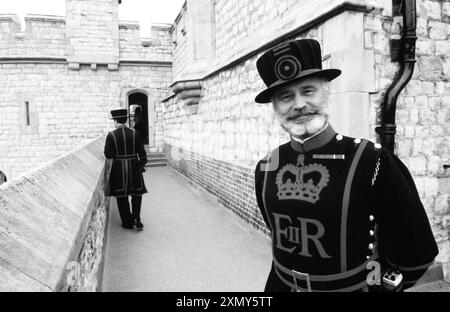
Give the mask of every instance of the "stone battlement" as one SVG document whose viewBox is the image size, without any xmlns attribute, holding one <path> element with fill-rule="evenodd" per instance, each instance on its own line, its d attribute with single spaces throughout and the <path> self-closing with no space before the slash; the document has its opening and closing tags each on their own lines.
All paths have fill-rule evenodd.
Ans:
<svg viewBox="0 0 450 312">
<path fill-rule="evenodd" d="M 151 29 L 151 34 L 150 38 L 142 37 L 140 35 L 140 24 L 132 21 L 119 21 L 119 56 L 122 61 L 133 60 L 150 60 L 155 59 L 156 54 L 160 60 L 162 56 L 164 61 L 172 61 L 172 55 L 171 36 L 169 32 L 172 25 L 170 24 L 152 24 Z"/>
<path fill-rule="evenodd" d="M 35 15 L 27 15 L 25 18 L 26 28 L 22 33 L 20 21 L 15 13 L 7 15 L 0 15 L 0 57 L 15 57 L 19 56 L 48 57 L 64 57 L 65 49 L 65 21 L 64 17 L 57 16 Z"/>
<path fill-rule="evenodd" d="M 25 58 L 57 58 L 66 59 L 70 54 L 73 49 L 70 45 L 66 20 L 66 16 L 44 15 L 28 14 L 25 18 L 25 28 L 22 32 L 20 18 L 15 14 L 0 14 L 0 61 L 4 61 L 11 58 L 19 61 Z M 155 24 L 151 26 L 151 38 L 145 38 L 140 36 L 140 24 L 136 22 L 124 21 L 118 21 L 118 39 L 119 43 L 118 48 L 119 59 L 130 60 L 153 61 L 171 61 L 171 36 L 169 31 L 172 25 L 168 24 Z M 85 54 L 90 54 L 87 50 Z"/>
</svg>

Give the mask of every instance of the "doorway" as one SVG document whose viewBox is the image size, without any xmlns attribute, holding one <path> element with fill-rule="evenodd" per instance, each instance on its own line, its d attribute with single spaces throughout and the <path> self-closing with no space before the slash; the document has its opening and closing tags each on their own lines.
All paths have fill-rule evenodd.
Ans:
<svg viewBox="0 0 450 312">
<path fill-rule="evenodd" d="M 142 125 L 143 123 L 141 134 L 142 139 L 144 144 L 149 145 L 149 120 L 148 115 L 149 117 L 148 96 L 144 93 L 137 92 L 129 95 L 128 100 L 128 107 L 130 115 L 134 115 L 134 111 L 137 107 L 141 107 L 142 117 Z M 132 120 L 130 117 L 130 127 L 134 128 L 134 117 Z"/>
</svg>

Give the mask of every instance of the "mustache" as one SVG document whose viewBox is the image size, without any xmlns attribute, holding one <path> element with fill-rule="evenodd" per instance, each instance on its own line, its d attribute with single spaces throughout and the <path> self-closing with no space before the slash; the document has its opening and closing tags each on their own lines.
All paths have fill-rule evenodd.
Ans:
<svg viewBox="0 0 450 312">
<path fill-rule="evenodd" d="M 291 112 L 287 117 L 288 120 L 292 120 L 304 116 L 316 114 L 318 113 L 318 110 L 316 110 L 307 108 L 305 109 L 299 110 L 297 109 Z"/>
</svg>

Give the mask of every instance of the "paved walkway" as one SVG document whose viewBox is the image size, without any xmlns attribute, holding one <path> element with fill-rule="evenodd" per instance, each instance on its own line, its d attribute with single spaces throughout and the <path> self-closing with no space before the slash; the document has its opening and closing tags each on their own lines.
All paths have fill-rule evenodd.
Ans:
<svg viewBox="0 0 450 312">
<path fill-rule="evenodd" d="M 145 226 L 143 231 L 130 231 L 120 227 L 120 219 L 115 201 L 112 201 L 108 231 L 105 266 L 102 291 L 159 291 L 170 292 L 174 291 L 187 292 L 192 291 L 207 292 L 216 291 L 220 292 L 235 291 L 262 291 L 270 268 L 271 256 L 269 239 L 219 204 L 215 198 L 200 188 L 192 186 L 187 180 L 170 167 L 148 168 L 144 176 L 149 193 L 143 197 L 141 217 Z M 450 292 L 450 284 L 442 281 L 438 281 L 418 286 L 408 291 L 425 292 Z"/>
<path fill-rule="evenodd" d="M 221 292 L 234 291 L 263 291 L 266 279 L 270 268 L 271 256 L 269 239 L 222 206 L 204 190 L 193 186 L 182 176 L 170 167 L 148 168 L 144 176 L 149 193 L 143 197 L 141 218 L 146 228 L 142 232 L 126 230 L 121 227 L 115 200 L 112 201 L 106 251 L 106 257 L 102 287 L 102 291 L 162 291 L 166 292 L 179 291 Z"/>
</svg>

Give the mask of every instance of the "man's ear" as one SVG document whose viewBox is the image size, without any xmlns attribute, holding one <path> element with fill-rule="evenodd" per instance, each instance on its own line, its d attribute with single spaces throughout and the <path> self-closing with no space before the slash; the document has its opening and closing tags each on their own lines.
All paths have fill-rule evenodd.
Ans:
<svg viewBox="0 0 450 312">
<path fill-rule="evenodd" d="M 277 100 L 275 96 L 275 95 L 274 93 L 271 97 L 272 106 L 274 111 L 277 111 Z"/>
<path fill-rule="evenodd" d="M 327 92 L 330 92 L 331 89 L 331 85 L 330 81 L 326 80 L 328 79 L 323 79 L 322 81 L 322 85 L 323 89 Z"/>
</svg>

